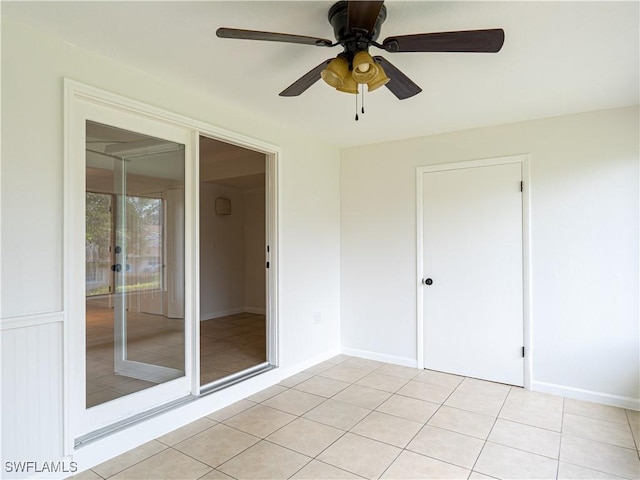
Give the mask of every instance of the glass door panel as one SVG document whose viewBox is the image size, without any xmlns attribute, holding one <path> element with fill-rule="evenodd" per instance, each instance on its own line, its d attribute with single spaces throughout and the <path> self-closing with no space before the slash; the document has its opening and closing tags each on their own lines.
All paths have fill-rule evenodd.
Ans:
<svg viewBox="0 0 640 480">
<path fill-rule="evenodd" d="M 86 121 L 86 200 L 86 408 L 95 407 L 125 396 L 185 377 L 184 246 L 185 227 L 184 223 L 185 149 L 182 144 L 112 127 L 95 122 Z"/>
</svg>

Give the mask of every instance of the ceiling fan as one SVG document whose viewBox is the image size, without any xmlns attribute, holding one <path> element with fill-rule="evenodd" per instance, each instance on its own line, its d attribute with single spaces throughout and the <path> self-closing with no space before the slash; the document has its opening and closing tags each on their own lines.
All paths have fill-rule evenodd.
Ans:
<svg viewBox="0 0 640 480">
<path fill-rule="evenodd" d="M 329 85 L 342 92 L 358 94 L 360 84 L 366 84 L 369 92 L 385 85 L 400 101 L 421 93 L 421 88 L 382 56 L 372 56 L 367 52 L 372 45 L 389 53 L 406 52 L 450 52 L 497 53 L 504 43 L 504 30 L 492 29 L 415 34 L 387 37 L 381 44 L 377 42 L 382 24 L 386 20 L 387 13 L 382 1 L 368 1 L 350 0 L 337 2 L 329 9 L 328 19 L 333 28 L 336 41 L 308 36 L 220 27 L 215 34 L 221 38 L 270 41 L 326 47 L 343 46 L 343 51 L 334 58 L 323 61 L 284 90 L 278 95 L 288 97 L 300 95 L 321 78 Z"/>
</svg>

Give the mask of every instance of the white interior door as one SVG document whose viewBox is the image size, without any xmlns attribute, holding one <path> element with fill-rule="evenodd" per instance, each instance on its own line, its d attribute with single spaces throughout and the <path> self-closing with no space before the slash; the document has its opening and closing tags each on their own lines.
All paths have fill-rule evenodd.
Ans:
<svg viewBox="0 0 640 480">
<path fill-rule="evenodd" d="M 510 384 L 522 386 L 524 374 L 523 349 L 523 325 L 522 198 L 521 188 L 522 168 L 520 162 L 469 168 L 456 168 L 422 173 L 423 209 L 423 268 L 424 362 L 425 368 Z"/>
</svg>

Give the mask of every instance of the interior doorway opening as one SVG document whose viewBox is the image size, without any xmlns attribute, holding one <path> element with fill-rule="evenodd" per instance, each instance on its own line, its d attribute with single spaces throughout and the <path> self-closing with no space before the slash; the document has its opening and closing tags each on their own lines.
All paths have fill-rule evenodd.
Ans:
<svg viewBox="0 0 640 480">
<path fill-rule="evenodd" d="M 268 312 L 269 285 L 268 276 L 269 260 L 268 229 L 268 159 L 265 154 L 210 138 L 201 136 L 199 142 L 200 214 L 200 385 L 204 386 L 237 376 L 243 372 L 269 363 L 268 335 L 270 319 Z"/>
</svg>

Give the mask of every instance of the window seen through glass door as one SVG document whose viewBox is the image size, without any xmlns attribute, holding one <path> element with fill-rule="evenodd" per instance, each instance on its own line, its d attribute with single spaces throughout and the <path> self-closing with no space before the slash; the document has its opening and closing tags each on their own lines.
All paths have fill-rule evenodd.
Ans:
<svg viewBox="0 0 640 480">
<path fill-rule="evenodd" d="M 185 376 L 184 261 L 184 173 L 185 157 L 183 145 L 88 121 L 86 125 L 86 205 L 85 209 L 86 233 L 85 243 L 86 345 L 86 408 L 92 407 Z"/>
</svg>

